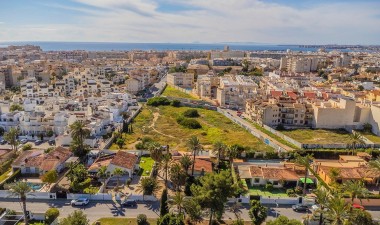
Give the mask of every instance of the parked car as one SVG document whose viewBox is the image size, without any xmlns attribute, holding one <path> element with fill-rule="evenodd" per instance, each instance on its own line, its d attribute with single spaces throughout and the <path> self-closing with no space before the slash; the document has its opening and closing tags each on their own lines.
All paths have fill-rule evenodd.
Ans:
<svg viewBox="0 0 380 225">
<path fill-rule="evenodd" d="M 293 205 L 292 208 L 294 211 L 299 212 L 307 212 L 309 210 L 308 207 L 308 206 L 300 204 L 296 204 L 298 205 Z"/>
<path fill-rule="evenodd" d="M 33 143 L 35 143 L 35 145 L 39 145 L 43 143 L 43 141 L 41 140 L 37 140 Z"/>
<path fill-rule="evenodd" d="M 125 200 L 121 203 L 122 206 L 127 207 L 137 207 L 137 202 L 135 200 L 127 199 Z"/>
<path fill-rule="evenodd" d="M 26 139 L 21 139 L 20 142 L 21 144 L 25 144 L 29 141 Z"/>
<path fill-rule="evenodd" d="M 352 204 L 352 207 L 356 209 L 358 209 L 365 210 L 364 206 L 357 204 Z"/>
<path fill-rule="evenodd" d="M 1 140 L 0 143 L 2 145 L 7 144 L 7 141 L 5 140 Z"/>
<path fill-rule="evenodd" d="M 72 206 L 84 206 L 88 204 L 89 203 L 89 199 L 85 198 L 77 198 L 79 199 L 72 200 L 71 203 Z"/>
<path fill-rule="evenodd" d="M 54 146 L 55 144 L 55 140 L 49 140 L 48 143 L 50 146 Z"/>
</svg>

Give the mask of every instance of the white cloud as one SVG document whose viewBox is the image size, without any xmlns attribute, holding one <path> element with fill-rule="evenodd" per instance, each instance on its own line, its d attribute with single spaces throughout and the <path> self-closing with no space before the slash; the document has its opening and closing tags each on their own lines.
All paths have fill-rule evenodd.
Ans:
<svg viewBox="0 0 380 225">
<path fill-rule="evenodd" d="M 347 4 L 327 3 L 305 8 L 295 8 L 283 5 L 254 0 L 206 0 L 159 0 L 168 3 L 187 5 L 192 10 L 173 12 L 159 12 L 159 2 L 151 0 L 75 0 L 78 2 L 91 7 L 84 7 L 76 8 L 59 5 L 64 10 L 77 10 L 83 13 L 77 24 L 53 24 L 23 27 L 18 26 L 5 28 L 0 30 L 0 36 L 6 40 L 26 40 L 105 41 L 140 42 L 191 42 L 195 41 L 208 42 L 219 42 L 230 41 L 274 43 L 339 43 L 343 44 L 368 43 L 379 43 L 380 29 L 375 29 L 380 23 L 380 19 L 377 15 L 379 3 L 353 3 Z M 39 33 L 34 32 L 32 27 L 39 28 Z"/>
</svg>

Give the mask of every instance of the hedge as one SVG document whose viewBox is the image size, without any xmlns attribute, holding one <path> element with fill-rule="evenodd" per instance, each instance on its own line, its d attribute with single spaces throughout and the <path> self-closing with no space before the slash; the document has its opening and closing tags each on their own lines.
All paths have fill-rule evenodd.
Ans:
<svg viewBox="0 0 380 225">
<path fill-rule="evenodd" d="M 150 98 L 147 102 L 147 105 L 152 106 L 169 105 L 171 104 L 171 101 L 168 99 L 164 97 L 152 97 L 154 98 Z"/>
</svg>

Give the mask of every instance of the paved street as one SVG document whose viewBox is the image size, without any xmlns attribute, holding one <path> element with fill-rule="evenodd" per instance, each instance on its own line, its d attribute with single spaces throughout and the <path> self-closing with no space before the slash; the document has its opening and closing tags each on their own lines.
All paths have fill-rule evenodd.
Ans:
<svg viewBox="0 0 380 225">
<path fill-rule="evenodd" d="M 33 212 L 44 212 L 53 205 L 60 210 L 60 215 L 64 217 L 74 211 L 79 209 L 84 211 L 90 220 L 92 222 L 93 222 L 100 218 L 105 217 L 135 217 L 139 214 L 145 214 L 151 218 L 158 218 L 159 202 L 155 202 L 154 204 L 138 204 L 138 208 L 120 208 L 120 204 L 110 201 L 92 201 L 85 207 L 72 207 L 69 200 L 28 200 L 27 204 L 27 208 Z M 301 213 L 295 212 L 288 206 L 281 206 L 278 208 L 270 208 L 274 206 L 269 206 L 268 220 L 276 218 L 274 216 L 284 215 L 288 217 L 288 218 L 301 220 L 308 213 Z M 21 211 L 21 203 L 17 200 L 1 199 L 0 203 L 0 207 L 14 209 L 12 210 Z M 380 218 L 380 206 L 375 208 L 367 208 L 374 218 Z M 235 219 L 234 214 L 227 209 L 223 219 Z M 242 211 L 242 218 L 249 221 L 248 208 L 244 208 Z"/>
</svg>

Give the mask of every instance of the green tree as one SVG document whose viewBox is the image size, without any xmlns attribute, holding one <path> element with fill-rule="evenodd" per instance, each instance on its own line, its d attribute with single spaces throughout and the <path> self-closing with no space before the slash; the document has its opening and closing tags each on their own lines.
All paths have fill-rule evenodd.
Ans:
<svg viewBox="0 0 380 225">
<path fill-rule="evenodd" d="M 188 146 L 192 152 L 193 158 L 192 171 L 191 175 L 194 176 L 195 161 L 196 157 L 202 149 L 202 146 L 199 140 L 196 136 L 191 136 L 187 143 Z"/>
<path fill-rule="evenodd" d="M 69 170 L 67 174 L 67 177 L 70 182 L 70 187 L 75 191 L 83 191 L 85 187 L 83 186 L 86 184 L 86 180 L 88 176 L 88 172 L 84 165 L 80 164 L 75 165 L 71 164 L 69 167 Z"/>
<path fill-rule="evenodd" d="M 161 160 L 161 161 L 158 166 L 160 170 L 160 171 L 164 173 L 165 186 L 167 189 L 168 174 L 170 167 L 171 159 L 171 155 L 172 154 L 168 153 L 164 155 L 163 156 Z"/>
<path fill-rule="evenodd" d="M 252 200 L 250 203 L 249 215 L 252 221 L 252 224 L 257 225 L 261 225 L 265 220 L 267 216 L 267 208 L 261 205 L 261 203 L 257 200 Z"/>
<path fill-rule="evenodd" d="M 327 210 L 326 215 L 327 213 L 327 218 L 332 221 L 331 225 L 343 225 L 345 220 L 349 217 L 350 207 L 350 206 L 345 200 L 342 196 L 339 195 L 335 193 L 336 194 L 331 195 L 327 200 Z"/>
<path fill-rule="evenodd" d="M 12 146 L 12 149 L 15 153 L 17 150 L 17 148 L 20 143 L 17 138 L 18 138 L 19 132 L 19 130 L 15 128 L 11 128 L 8 132 L 5 133 L 3 138 Z"/>
<path fill-rule="evenodd" d="M 160 144 L 156 142 L 150 142 L 148 145 L 148 150 L 150 151 L 150 155 L 153 160 L 158 163 L 160 163 L 162 159 L 163 155 L 162 153 L 162 149 Z"/>
<path fill-rule="evenodd" d="M 303 185 L 303 196 L 306 196 L 306 189 L 308 174 L 309 169 L 312 161 L 312 157 L 311 155 L 307 155 L 303 157 L 304 156 L 297 155 L 296 158 L 296 163 L 305 167 L 305 173 Z"/>
<path fill-rule="evenodd" d="M 304 224 L 299 221 L 294 219 L 289 219 L 285 216 L 281 215 L 279 217 L 274 220 L 269 220 L 271 221 L 266 222 L 266 225 L 302 225 Z"/>
<path fill-rule="evenodd" d="M 345 225 L 378 225 L 378 224 L 374 222 L 372 216 L 369 212 L 362 210 L 358 209 L 354 209 L 349 218 L 346 222 Z"/>
<path fill-rule="evenodd" d="M 156 179 L 151 177 L 144 177 L 140 179 L 140 182 L 138 186 L 137 187 L 137 191 L 143 194 L 143 199 L 145 195 L 153 195 L 159 188 L 158 183 Z"/>
<path fill-rule="evenodd" d="M 42 174 L 41 180 L 44 182 L 49 184 L 49 186 L 54 183 L 57 182 L 58 178 L 58 174 L 56 170 L 54 169 L 52 170 L 51 170 L 47 172 L 43 175 Z"/>
<path fill-rule="evenodd" d="M 226 148 L 226 155 L 228 158 L 230 162 L 230 165 L 232 165 L 233 159 L 239 157 L 241 153 L 241 151 L 237 145 L 232 145 Z"/>
<path fill-rule="evenodd" d="M 214 143 L 212 152 L 214 153 L 212 154 L 216 154 L 217 158 L 217 166 L 219 172 L 220 164 L 220 160 L 223 156 L 223 159 L 226 152 L 227 146 L 223 143 L 219 141 L 218 141 Z"/>
<path fill-rule="evenodd" d="M 57 217 L 58 219 L 59 214 L 59 210 L 56 208 L 52 208 L 48 209 L 45 213 L 45 223 L 47 224 L 51 224 Z"/>
<path fill-rule="evenodd" d="M 2 127 L 0 127 L 0 136 L 3 136 L 5 132 L 4 128 Z"/>
<path fill-rule="evenodd" d="M 193 198 L 186 198 L 183 207 L 186 214 L 190 221 L 194 223 L 200 223 L 202 220 L 203 222 L 203 215 L 202 208 L 199 204 L 198 201 Z"/>
<path fill-rule="evenodd" d="M 48 137 L 52 137 L 54 134 L 53 130 L 49 130 L 47 131 L 46 132 L 46 136 Z"/>
<path fill-rule="evenodd" d="M 315 191 L 314 193 L 316 197 L 315 199 L 317 203 L 318 203 L 320 207 L 319 211 L 320 215 L 319 221 L 319 225 L 322 225 L 323 223 L 323 217 L 324 209 L 325 209 L 327 205 L 326 204 L 326 198 L 327 200 L 330 196 L 329 192 L 322 186 L 319 186 Z"/>
<path fill-rule="evenodd" d="M 371 133 L 372 131 L 372 125 L 369 123 L 364 123 L 363 126 L 363 131 L 367 133 Z"/>
<path fill-rule="evenodd" d="M 124 145 L 125 140 L 122 138 L 117 138 L 116 143 L 118 145 L 119 149 L 122 149 Z"/>
<path fill-rule="evenodd" d="M 377 186 L 379 185 L 380 175 L 380 157 L 378 157 L 378 158 L 369 162 L 370 169 L 378 175 L 377 180 Z M 379 189 L 379 196 L 380 194 L 380 187 Z"/>
<path fill-rule="evenodd" d="M 351 203 L 354 203 L 354 201 L 357 197 L 362 204 L 362 198 L 366 198 L 368 199 L 369 192 L 367 188 L 365 188 L 365 185 L 363 181 L 346 181 L 343 185 L 343 190 L 348 193 L 349 193 L 351 199 Z"/>
<path fill-rule="evenodd" d="M 102 181 L 103 185 L 103 194 L 104 192 L 105 188 L 106 189 L 105 185 L 106 187 L 105 181 L 106 181 L 108 177 L 107 168 L 106 166 L 101 166 L 98 171 L 97 174 L 98 179 L 100 179 Z"/>
<path fill-rule="evenodd" d="M 86 214 L 83 211 L 79 210 L 75 210 L 74 212 L 70 214 L 65 218 L 63 218 L 61 222 L 58 224 L 63 225 L 88 225 L 90 224 L 88 219 L 87 218 Z"/>
<path fill-rule="evenodd" d="M 175 215 L 171 213 L 169 213 L 163 216 L 157 221 L 157 225 L 184 225 L 183 218 L 181 215 Z"/>
<path fill-rule="evenodd" d="M 189 170 L 192 165 L 193 162 L 190 157 L 186 154 L 182 156 L 179 161 L 182 167 L 182 168 L 186 173 L 187 176 Z"/>
<path fill-rule="evenodd" d="M 19 181 L 10 185 L 10 195 L 12 196 L 19 197 L 22 204 L 23 213 L 24 217 L 24 224 L 27 225 L 29 224 L 28 221 L 26 203 L 26 195 L 31 192 L 32 189 L 31 188 L 26 182 Z"/>
<path fill-rule="evenodd" d="M 81 121 L 77 121 L 70 125 L 71 136 L 73 140 L 71 145 L 71 149 L 73 149 L 75 155 L 82 158 L 83 157 L 87 154 L 89 150 L 88 146 L 84 143 L 85 139 L 90 136 L 90 130 L 86 128 L 85 122 Z"/>
<path fill-rule="evenodd" d="M 356 154 L 355 153 L 356 148 L 363 145 L 364 144 L 365 144 L 364 138 L 360 133 L 356 132 L 355 132 L 351 134 L 350 133 L 349 140 L 349 144 L 352 148 L 352 155 Z"/>
<path fill-rule="evenodd" d="M 161 199 L 160 202 L 160 217 L 161 217 L 169 213 L 168 200 L 168 193 L 166 188 L 165 188 L 162 193 Z"/>
<path fill-rule="evenodd" d="M 11 105 L 9 110 L 11 111 L 9 112 L 19 111 L 23 111 L 24 110 L 23 107 L 17 104 L 12 104 L 14 105 Z"/>
<path fill-rule="evenodd" d="M 113 172 L 112 173 L 116 178 L 117 176 L 117 187 L 119 187 L 120 183 L 120 178 L 124 173 L 124 171 L 120 168 L 115 168 Z"/>
<path fill-rule="evenodd" d="M 140 214 L 138 215 L 137 216 L 137 225 L 149 225 L 149 223 L 146 215 L 144 214 Z"/>
<path fill-rule="evenodd" d="M 176 191 L 180 191 L 181 183 L 182 185 L 185 181 L 187 173 L 184 171 L 179 163 L 173 163 L 170 165 L 169 172 L 169 176 L 172 183 L 173 183 L 176 190 Z"/>
<path fill-rule="evenodd" d="M 182 214 L 182 211 L 184 207 L 186 199 L 186 196 L 181 192 L 176 192 L 172 199 L 169 202 L 170 206 L 172 207 L 176 207 L 178 212 L 178 214 Z"/>
<path fill-rule="evenodd" d="M 209 209 L 209 224 L 211 224 L 214 215 L 222 215 L 225 209 L 225 204 L 228 200 L 228 198 L 234 196 L 236 190 L 236 186 L 234 184 L 229 172 L 227 171 L 222 171 L 221 173 L 215 174 L 207 174 L 199 179 L 199 184 L 193 184 L 191 187 L 191 191 L 193 194 L 194 198 L 200 205 L 204 209 Z"/>
</svg>

